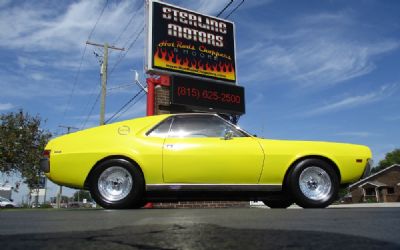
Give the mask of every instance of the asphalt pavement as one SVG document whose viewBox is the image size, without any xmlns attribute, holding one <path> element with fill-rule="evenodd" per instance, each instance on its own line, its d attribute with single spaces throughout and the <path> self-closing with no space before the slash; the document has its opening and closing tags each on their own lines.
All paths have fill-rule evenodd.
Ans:
<svg viewBox="0 0 400 250">
<path fill-rule="evenodd" d="M 341 209 L 280 209 L 244 208 L 218 209 L 175 209 L 99 210 L 0 210 L 0 249 L 353 249 L 400 249 L 400 207 L 373 207 L 365 208 L 341 207 Z"/>
</svg>

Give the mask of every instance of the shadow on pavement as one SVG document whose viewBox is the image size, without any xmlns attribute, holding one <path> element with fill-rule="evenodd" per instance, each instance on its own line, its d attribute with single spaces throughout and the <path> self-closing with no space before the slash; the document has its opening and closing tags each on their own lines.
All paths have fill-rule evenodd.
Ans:
<svg viewBox="0 0 400 250">
<path fill-rule="evenodd" d="M 319 249 L 364 249 L 400 249 L 400 245 L 363 237 L 352 236 L 341 234 L 321 232 L 260 229 L 238 229 L 223 227 L 207 224 L 192 224 L 188 225 L 157 225 L 122 227 L 112 229 L 95 231 L 40 234 L 29 234 L 5 236 L 0 236 L 0 249 L 11 249 L 100 249 L 156 249 L 160 250 L 173 249 Z"/>
</svg>

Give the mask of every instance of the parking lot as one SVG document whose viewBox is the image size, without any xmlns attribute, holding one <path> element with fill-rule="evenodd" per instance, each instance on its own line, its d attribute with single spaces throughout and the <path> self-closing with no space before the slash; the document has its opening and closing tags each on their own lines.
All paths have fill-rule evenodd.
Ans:
<svg viewBox="0 0 400 250">
<path fill-rule="evenodd" d="M 258 208 L 206 209 L 160 209 L 114 210 L 93 209 L 89 210 L 78 209 L 72 210 L 4 210 L 0 212 L 0 241 L 3 249 L 69 249 L 73 248 L 98 249 L 108 249 L 112 248 L 125 249 L 290 249 L 400 249 L 400 207 L 337 207 L 325 209 L 279 209 L 275 210 Z"/>
</svg>

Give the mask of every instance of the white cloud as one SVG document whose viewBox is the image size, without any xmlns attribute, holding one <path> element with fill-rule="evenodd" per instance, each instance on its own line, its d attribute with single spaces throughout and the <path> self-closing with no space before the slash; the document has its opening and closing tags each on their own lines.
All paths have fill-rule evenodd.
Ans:
<svg viewBox="0 0 400 250">
<path fill-rule="evenodd" d="M 269 82 L 279 81 L 294 82 L 303 86 L 324 86 L 343 82 L 372 72 L 376 67 L 374 62 L 377 56 L 398 49 L 400 45 L 399 41 L 381 37 L 374 38 L 363 36 L 357 36 L 361 24 L 352 19 L 351 13 L 344 12 L 336 14 L 320 14 L 299 18 L 289 19 L 288 23 L 282 24 L 278 27 L 273 27 L 263 24 L 256 25 L 252 24 L 248 26 L 250 37 L 252 32 L 260 34 L 259 30 L 264 30 L 262 37 L 259 42 L 248 47 L 238 53 L 239 64 L 247 70 L 243 78 L 247 81 L 269 80 Z"/>
<path fill-rule="evenodd" d="M 219 13 L 230 1 L 231 0 L 217 1 L 202 0 L 198 0 L 196 1 L 181 1 L 177 4 L 176 5 L 192 10 L 202 13 L 210 15 L 215 15 Z"/>
<path fill-rule="evenodd" d="M 1 0 L 0 3 L 0 8 L 2 8 L 9 4 L 11 1 L 12 0 Z"/>
<path fill-rule="evenodd" d="M 336 133 L 335 135 L 341 136 L 352 137 L 360 137 L 365 138 L 373 136 L 376 136 L 377 134 L 369 132 L 361 131 L 356 131 L 354 132 L 344 132 Z"/>
<path fill-rule="evenodd" d="M 0 111 L 4 111 L 9 110 L 14 108 L 14 105 L 10 103 L 0 103 Z"/>
<path fill-rule="evenodd" d="M 41 60 L 34 58 L 23 56 L 18 56 L 17 58 L 17 62 L 19 66 L 23 69 L 24 69 L 31 66 L 38 67 L 42 67 L 46 65 L 46 63 Z"/>
<path fill-rule="evenodd" d="M 45 78 L 44 74 L 37 72 L 33 72 L 35 73 L 30 74 L 30 76 L 33 80 L 37 81 L 41 81 L 45 79 L 46 77 Z"/>
<path fill-rule="evenodd" d="M 27 3 L 18 5 L 9 9 L 0 11 L 0 46 L 11 48 L 20 48 L 32 51 L 49 50 L 75 52 L 82 48 L 104 5 L 105 1 L 96 1 L 92 0 L 75 2 L 67 6 L 66 12 L 60 13 L 55 10 L 31 3 Z M 97 26 L 92 38 L 101 42 L 107 42 L 111 38 L 115 38 L 122 30 L 125 25 L 132 15 L 136 15 L 135 20 L 132 24 L 126 35 L 132 35 L 132 30 L 143 23 L 143 9 L 133 9 L 137 1 L 124 1 L 117 3 L 111 3 L 110 0 L 104 13 Z"/>
<path fill-rule="evenodd" d="M 393 84 L 394 85 L 384 85 L 377 91 L 362 95 L 350 96 L 345 98 L 341 100 L 336 101 L 320 106 L 301 115 L 309 116 L 318 115 L 335 111 L 352 108 L 363 105 L 379 101 L 392 95 L 397 89 L 397 85 Z"/>
</svg>

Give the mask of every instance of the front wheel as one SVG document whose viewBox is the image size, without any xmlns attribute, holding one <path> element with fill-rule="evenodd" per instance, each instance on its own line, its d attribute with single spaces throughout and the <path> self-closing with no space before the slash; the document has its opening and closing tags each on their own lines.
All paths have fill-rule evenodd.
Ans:
<svg viewBox="0 0 400 250">
<path fill-rule="evenodd" d="M 297 164 L 290 172 L 287 183 L 291 193 L 296 203 L 303 208 L 323 208 L 329 206 L 337 197 L 339 186 L 339 177 L 338 175 L 331 165 L 324 161 L 319 159 L 306 159 Z"/>
<path fill-rule="evenodd" d="M 104 208 L 111 209 L 117 209 L 138 208 L 142 201 L 144 190 L 144 180 L 143 175 L 139 168 L 128 161 L 121 159 L 112 159 L 104 162 L 97 166 L 92 172 L 90 180 L 90 191 L 92 196 L 97 203 Z"/>
</svg>

